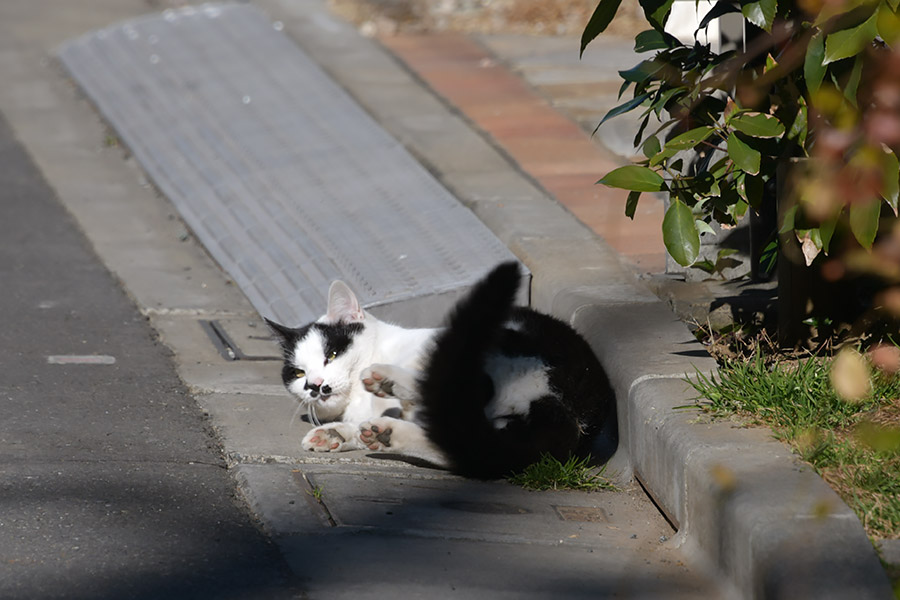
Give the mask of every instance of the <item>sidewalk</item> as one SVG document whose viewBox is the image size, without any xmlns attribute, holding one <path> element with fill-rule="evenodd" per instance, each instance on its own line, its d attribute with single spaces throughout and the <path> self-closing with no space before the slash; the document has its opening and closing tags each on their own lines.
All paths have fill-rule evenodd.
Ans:
<svg viewBox="0 0 900 600">
<path fill-rule="evenodd" d="M 680 378 L 695 367 L 711 368 L 711 362 L 666 307 L 636 282 L 631 266 L 659 265 L 661 246 L 653 246 L 652 202 L 644 201 L 646 242 L 628 248 L 632 223 L 610 222 L 590 211 L 598 199 L 602 216 L 621 214 L 623 202 L 592 183 L 616 159 L 499 65 L 479 42 L 449 35 L 440 45 L 413 38 L 385 40 L 393 55 L 330 16 L 320 2 L 257 1 L 260 6 L 491 229 L 534 273 L 533 304 L 569 320 L 585 333 L 613 378 L 619 396 L 621 449 L 612 464 L 626 488 L 621 493 L 530 493 L 501 482 L 477 483 L 356 453 L 328 456 L 305 454 L 296 447 L 307 425 L 290 422 L 293 406 L 279 384 L 277 351 L 246 299 L 192 239 L 166 200 L 155 195 L 134 164 L 125 162 L 91 107 L 48 58 L 59 43 L 88 31 L 149 12 L 145 4 L 88 0 L 70 13 L 34 1 L 0 18 L 0 74 L 9 85 L 0 88 L 0 110 L 116 277 L 174 354 L 179 374 L 211 421 L 241 492 L 311 597 L 437 596 L 494 597 L 733 597 L 736 587 L 743 596 L 842 597 L 850 588 L 857 597 L 878 597 L 887 590 L 857 521 L 815 475 L 801 469 L 785 449 L 762 433 L 696 423 L 696 414 L 671 410 L 691 395 Z M 217 322 L 252 360 L 226 361 L 204 333 L 200 322 Z M 438 101 L 425 84 L 438 88 L 442 63 L 490 98 L 467 98 L 445 80 L 444 99 Z M 490 111 L 513 92 L 532 126 L 524 130 Z M 633 469 L 678 529 L 677 534 L 630 476 Z M 425 52 L 427 46 L 453 51 L 436 57 Z M 481 43 L 499 49 L 505 40 L 484 38 Z M 621 245 L 615 253 L 594 231 Z M 571 213 L 547 197 L 550 190 Z"/>
<path fill-rule="evenodd" d="M 626 163 L 626 158 L 614 154 L 603 145 L 608 136 L 614 147 L 627 156 L 629 142 L 608 124 L 592 139 L 584 129 L 594 129 L 608 109 L 615 106 L 618 72 L 636 65 L 631 41 L 614 38 L 601 39 L 585 53 L 584 62 L 577 62 L 578 40 L 521 36 L 472 36 L 446 34 L 381 36 L 379 41 L 497 145 L 522 171 L 641 272 L 658 273 L 665 271 L 665 252 L 661 232 L 663 202 L 647 194 L 639 204 L 633 221 L 623 214 L 627 192 L 594 184 L 607 172 Z M 593 84 L 580 103 L 564 97 L 566 91 Z M 532 85 L 552 81 L 540 94 Z M 580 125 L 571 117 L 575 115 L 583 117 Z M 508 67 L 523 73 L 524 79 Z"/>
</svg>

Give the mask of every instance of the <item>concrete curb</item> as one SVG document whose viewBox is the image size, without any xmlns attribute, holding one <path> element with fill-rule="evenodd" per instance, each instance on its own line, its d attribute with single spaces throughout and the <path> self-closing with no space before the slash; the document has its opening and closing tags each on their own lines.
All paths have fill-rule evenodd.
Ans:
<svg viewBox="0 0 900 600">
<path fill-rule="evenodd" d="M 283 0 L 256 0 L 275 18 L 281 19 L 295 40 L 391 133 L 399 139 L 517 255 L 533 273 L 532 304 L 571 323 L 586 336 L 609 373 L 617 393 L 620 448 L 611 465 L 628 476 L 631 468 L 684 536 L 748 598 L 890 598 L 890 586 L 858 519 L 826 484 L 765 431 L 736 428 L 727 423 L 703 423 L 695 410 L 674 410 L 690 403 L 695 395 L 683 378 L 687 373 L 714 371 L 715 363 L 668 307 L 640 284 L 612 251 L 514 167 L 458 114 L 433 95 L 378 45 L 358 35 L 350 26 L 330 16 L 321 2 L 308 2 L 301 9 Z"/>
</svg>

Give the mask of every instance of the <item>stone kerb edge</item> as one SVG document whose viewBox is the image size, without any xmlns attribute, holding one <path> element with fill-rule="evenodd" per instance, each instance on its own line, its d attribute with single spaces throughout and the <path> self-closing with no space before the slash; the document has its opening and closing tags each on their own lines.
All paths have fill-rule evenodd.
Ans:
<svg viewBox="0 0 900 600">
<path fill-rule="evenodd" d="M 688 328 L 674 319 L 667 322 L 663 315 L 672 313 L 662 302 L 621 304 L 597 296 L 591 304 L 590 293 L 583 288 L 555 290 L 553 305 L 566 308 L 568 313 L 554 312 L 584 334 L 606 368 L 617 395 L 620 448 L 613 460 L 617 466 L 627 462 L 683 535 L 702 552 L 706 560 L 727 575 L 744 597 L 889 598 L 891 587 L 857 517 L 812 469 L 801 462 L 765 428 L 741 428 L 727 422 L 709 422 L 697 410 L 679 408 L 693 404 L 696 393 L 683 378 L 698 372 L 714 372 L 714 360 L 701 358 L 690 349 L 703 349 L 699 342 L 687 343 Z M 547 298 L 547 290 L 532 293 Z M 541 287 L 538 275 L 534 286 Z"/>
</svg>

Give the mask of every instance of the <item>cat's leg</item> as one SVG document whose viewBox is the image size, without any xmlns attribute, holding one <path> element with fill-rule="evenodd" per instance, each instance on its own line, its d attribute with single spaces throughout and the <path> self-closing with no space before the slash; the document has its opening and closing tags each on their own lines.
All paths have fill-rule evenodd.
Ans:
<svg viewBox="0 0 900 600">
<path fill-rule="evenodd" d="M 361 380 L 366 390 L 379 397 L 394 397 L 401 401 L 404 410 L 408 409 L 410 405 L 415 404 L 417 399 L 416 390 L 417 373 L 413 371 L 394 365 L 386 364 L 373 364 L 362 371 Z"/>
<path fill-rule="evenodd" d="M 365 448 L 358 438 L 358 426 L 344 422 L 334 422 L 315 428 L 306 434 L 300 443 L 303 449 L 308 451 L 323 452 L 339 452 Z"/>
<path fill-rule="evenodd" d="M 426 436 L 423 428 L 413 422 L 387 417 L 379 417 L 370 420 L 360 425 L 358 437 L 365 448 L 376 451 L 388 452 L 421 458 L 437 466 L 448 467 L 446 459 L 443 455 L 430 441 Z"/>
</svg>

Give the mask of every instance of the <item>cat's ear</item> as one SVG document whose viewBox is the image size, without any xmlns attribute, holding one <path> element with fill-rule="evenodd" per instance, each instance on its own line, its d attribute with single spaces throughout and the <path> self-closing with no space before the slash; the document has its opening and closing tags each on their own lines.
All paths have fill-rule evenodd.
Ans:
<svg viewBox="0 0 900 600">
<path fill-rule="evenodd" d="M 297 336 L 297 330 L 284 326 L 266 318 L 264 319 L 271 331 L 278 336 L 280 344 L 285 348 L 289 347 L 291 343 Z"/>
<path fill-rule="evenodd" d="M 331 285 L 329 290 L 328 309 L 326 315 L 326 321 L 336 323 L 340 322 L 343 323 L 362 322 L 365 318 L 365 314 L 352 290 L 346 284 L 341 281 L 334 281 Z"/>
</svg>

